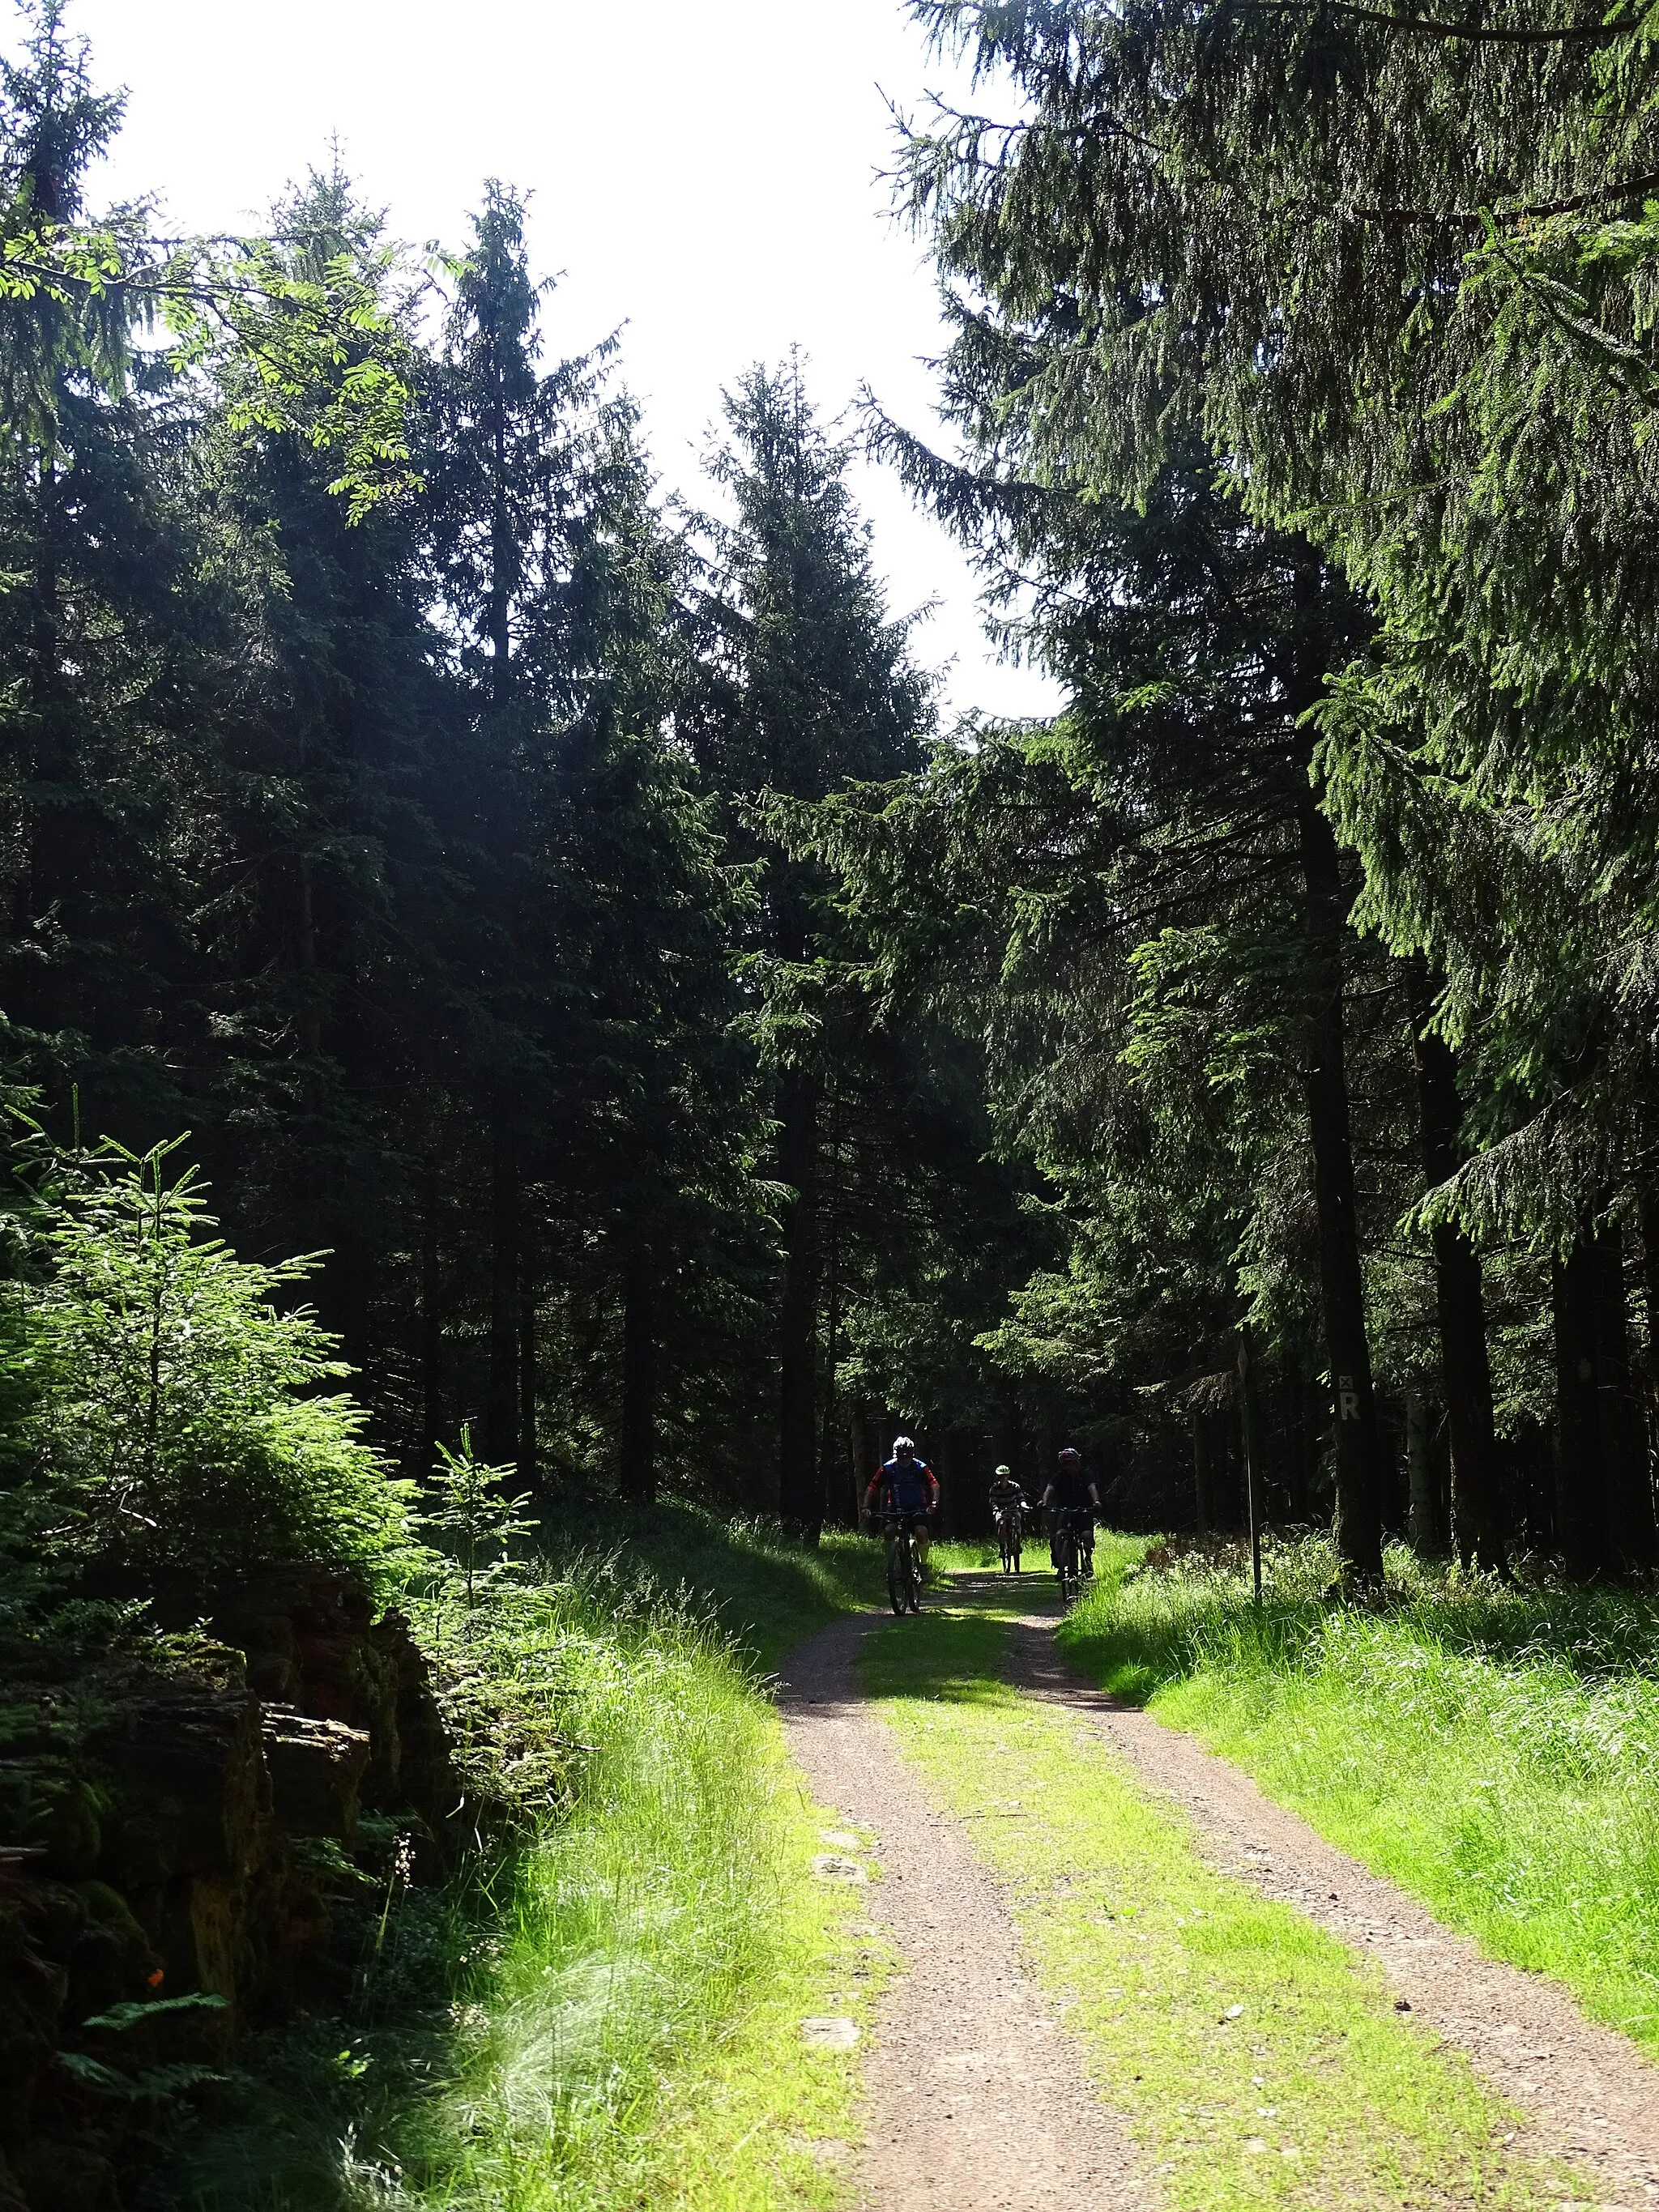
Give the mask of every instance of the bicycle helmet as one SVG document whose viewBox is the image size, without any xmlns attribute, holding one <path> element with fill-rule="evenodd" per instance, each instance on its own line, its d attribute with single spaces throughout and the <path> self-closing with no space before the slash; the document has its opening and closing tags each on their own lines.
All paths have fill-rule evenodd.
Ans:
<svg viewBox="0 0 1659 2212">
<path fill-rule="evenodd" d="M 916 1448 L 914 1439 L 904 1434 L 894 1438 L 893 1451 L 895 1455 L 907 1451 L 914 1453 Z"/>
<path fill-rule="evenodd" d="M 1081 1464 L 1083 1455 L 1076 1447 L 1067 1447 L 1061 1449 L 1058 1455 L 1059 1462 L 1063 1464 Z"/>
<path fill-rule="evenodd" d="M 999 1480 L 1011 1480 L 1012 1474 L 1012 1468 L 1006 1464 L 999 1464 L 994 1470 L 994 1477 Z"/>
</svg>

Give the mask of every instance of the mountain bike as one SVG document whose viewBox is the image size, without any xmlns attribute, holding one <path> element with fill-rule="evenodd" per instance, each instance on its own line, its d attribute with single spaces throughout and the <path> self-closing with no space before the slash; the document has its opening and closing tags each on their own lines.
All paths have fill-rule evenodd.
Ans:
<svg viewBox="0 0 1659 2212">
<path fill-rule="evenodd" d="M 890 1601 L 895 1615 L 920 1612 L 922 1577 L 915 1540 L 917 1515 L 890 1512 L 884 1516 L 883 1526 L 886 1546 L 887 1576 Z"/>
<path fill-rule="evenodd" d="M 1084 1551 L 1081 1540 L 1081 1530 L 1087 1516 L 1082 1508 L 1060 1508 L 1056 1516 L 1054 1547 L 1055 1565 L 1061 1591 L 1062 1607 L 1068 1608 L 1076 1603 L 1080 1595 L 1084 1571 Z"/>
<path fill-rule="evenodd" d="M 1024 1514 L 1022 1505 L 1017 1502 L 997 1506 L 994 1514 L 1002 1570 L 1006 1573 L 1021 1573 Z"/>
</svg>

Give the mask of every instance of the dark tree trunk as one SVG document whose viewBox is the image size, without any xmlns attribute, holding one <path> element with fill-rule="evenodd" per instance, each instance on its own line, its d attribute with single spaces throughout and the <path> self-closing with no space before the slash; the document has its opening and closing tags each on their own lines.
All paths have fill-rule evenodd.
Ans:
<svg viewBox="0 0 1659 2212">
<path fill-rule="evenodd" d="M 1589 1579 L 1605 1565 L 1601 1476 L 1601 1444 L 1596 1385 L 1596 1307 L 1595 1261 L 1591 1239 L 1581 1235 L 1565 1260 L 1556 1259 L 1552 1267 L 1552 1295 L 1558 1382 L 1557 1463 L 1556 1503 L 1558 1534 L 1570 1572 Z"/>
<path fill-rule="evenodd" d="M 943 1540 L 953 1539 L 961 1533 L 957 1497 L 957 1437 L 954 1432 L 946 1431 L 941 1437 L 935 1458 L 934 1471 L 940 1487 L 939 1533 Z"/>
<path fill-rule="evenodd" d="M 1209 1534 L 1216 1526 L 1212 1476 L 1212 1417 L 1206 1413 L 1195 1410 L 1190 1415 L 1194 1502 L 1197 1529 L 1200 1534 Z"/>
<path fill-rule="evenodd" d="M 1484 1283 L 1480 1260 L 1462 1231 L 1444 1224 L 1433 1231 L 1437 1315 L 1440 1330 L 1451 1465 L 1451 1520 L 1457 1554 L 1464 1563 L 1503 1573 L 1506 1559 L 1484 1310 Z"/>
<path fill-rule="evenodd" d="M 1506 1566 L 1480 1259 L 1463 1231 L 1443 1224 L 1432 1231 L 1437 1305 L 1452 1463 L 1451 1514 L 1453 1533 L 1460 1560 L 1502 1573 Z M 1414 958 L 1407 963 L 1423 1166 L 1428 1187 L 1443 1185 L 1456 1172 L 1462 1113 L 1452 1054 L 1442 1038 L 1428 1030 L 1432 989 L 1425 963 Z"/>
<path fill-rule="evenodd" d="M 837 1498 L 843 1494 L 848 1437 L 843 1410 L 834 1382 L 833 1329 L 830 1349 L 826 1362 L 829 1370 L 823 1396 L 820 1424 L 819 1461 L 817 1492 L 823 1517 L 833 1526 L 837 1516 Z"/>
<path fill-rule="evenodd" d="M 336 1214 L 332 1232 L 332 1246 L 322 1270 L 318 1303 L 324 1321 L 340 1340 L 340 1357 L 360 1376 L 369 1368 L 372 1349 L 370 1340 L 370 1260 L 358 1222 L 349 1214 Z"/>
<path fill-rule="evenodd" d="M 656 1329 L 654 1285 L 649 1256 L 637 1250 L 629 1253 L 624 1273 L 621 1486 L 625 1498 L 643 1507 L 654 1504 L 656 1496 L 655 1437 L 655 1377 Z"/>
<path fill-rule="evenodd" d="M 852 1527 L 860 1525 L 865 1492 L 879 1462 L 872 1446 L 876 1416 L 868 1401 L 861 1398 L 854 1404 L 850 1425 L 850 1443 L 852 1480 Z"/>
<path fill-rule="evenodd" d="M 1650 1482 L 1659 1462 L 1659 1200 L 1650 1192 L 1644 1194 L 1641 1215 L 1644 1316 L 1646 1333 L 1646 1401 L 1648 1422 Z"/>
<path fill-rule="evenodd" d="M 837 1461 L 846 1437 L 837 1386 L 842 1310 L 841 1255 L 838 1209 L 835 1201 L 841 1174 L 842 1103 L 839 1088 L 832 1081 L 829 1102 L 828 1158 L 830 1168 L 827 1182 L 820 1168 L 819 1188 L 820 1241 L 824 1245 L 827 1273 L 824 1339 L 824 1377 L 822 1398 L 817 1497 L 820 1518 L 833 1521 L 838 1482 Z M 812 1530 L 814 1542 L 819 1531 Z"/>
<path fill-rule="evenodd" d="M 1336 1498 L 1334 1538 L 1343 1575 L 1364 1582 L 1378 1582 L 1382 1574 L 1379 1436 L 1366 1327 L 1346 1064 L 1341 945 L 1343 918 L 1340 861 L 1334 833 L 1310 795 L 1299 811 L 1300 847 L 1307 896 L 1309 949 L 1313 967 L 1308 1030 L 1307 1100 L 1315 1171 L 1322 1304 L 1333 1397 Z"/>
<path fill-rule="evenodd" d="M 27 795 L 21 810 L 21 866 L 14 880 L 11 957 L 8 960 L 7 1012 L 28 1025 L 51 1030 L 63 1021 L 62 977 L 48 949 L 55 934 L 76 945 L 85 931 L 88 860 L 95 846 L 86 787 L 64 684 L 60 611 L 58 471 L 50 453 L 42 456 L 35 493 L 35 534 L 26 715 L 14 721 L 12 775 Z M 15 950 L 23 945 L 37 956 L 19 960 Z"/>
<path fill-rule="evenodd" d="M 440 1253 L 438 1185 L 436 1167 L 428 1162 L 422 1177 L 422 1212 L 419 1252 L 419 1349 L 422 1410 L 422 1472 L 428 1471 L 435 1461 L 437 1443 L 444 1432 L 444 1334 Z"/>
<path fill-rule="evenodd" d="M 1632 1374 L 1622 1232 L 1616 1224 L 1602 1226 L 1594 1240 L 1595 1318 L 1595 1389 L 1601 1458 L 1602 1507 L 1607 1564 L 1619 1573 L 1643 1572 L 1655 1564 L 1655 1522 L 1643 1427 Z"/>
<path fill-rule="evenodd" d="M 787 1209 L 780 1340 L 781 1380 L 779 1511 L 786 1528 L 813 1539 L 822 1526 L 822 1498 L 817 1488 L 817 1458 L 816 1423 L 817 1266 L 817 1100 L 816 1082 L 807 1072 L 793 1068 L 783 1074 L 779 1099 L 779 1163 L 781 1179 L 794 1194 Z"/>
<path fill-rule="evenodd" d="M 1284 1374 L 1284 1399 L 1285 1410 L 1287 1514 L 1291 1522 L 1305 1522 L 1310 1516 L 1312 1443 L 1309 1435 L 1308 1386 L 1299 1359 L 1293 1356 L 1286 1361 Z"/>
<path fill-rule="evenodd" d="M 1031 1487 L 1024 1424 L 1018 1400 L 1011 1396 L 1004 1400 L 998 1431 L 998 1449 L 1000 1462 L 1009 1466 L 1016 1478 L 1021 1481 L 1029 1497 Z"/>
<path fill-rule="evenodd" d="M 1437 1557 L 1443 1549 L 1430 1409 L 1420 1393 L 1412 1392 L 1406 1396 L 1407 1442 L 1409 1507 L 1408 1532 L 1411 1544 L 1420 1558 Z"/>
<path fill-rule="evenodd" d="M 1644 1318 L 1648 1341 L 1648 1362 L 1653 1375 L 1656 1389 L 1659 1389 L 1659 1198 L 1650 1190 L 1644 1194 L 1641 1203 L 1641 1234 L 1643 1251 L 1643 1280 Z"/>
<path fill-rule="evenodd" d="M 1649 1189 L 1641 1199 L 1641 1317 L 1646 1324 L 1646 1401 L 1648 1405 L 1648 1474 L 1659 1464 L 1659 1200 Z"/>
<path fill-rule="evenodd" d="M 491 1169 L 490 1322 L 486 1437 L 488 1457 L 498 1463 L 519 1459 L 519 1397 L 518 1394 L 520 1202 L 518 1150 L 515 1134 L 498 1122 L 493 1133 Z"/>
<path fill-rule="evenodd" d="M 521 1241 L 517 1291 L 518 1313 L 518 1399 L 517 1471 L 520 1481 L 533 1491 L 539 1480 L 537 1425 L 538 1382 L 536 1335 L 536 1301 L 533 1265 L 526 1238 Z"/>
<path fill-rule="evenodd" d="M 313 886 L 309 856 L 301 850 L 295 858 L 295 955 L 297 984 L 296 1030 L 301 1048 L 307 1056 L 315 1059 L 322 1049 L 322 992 L 319 971 Z"/>
</svg>

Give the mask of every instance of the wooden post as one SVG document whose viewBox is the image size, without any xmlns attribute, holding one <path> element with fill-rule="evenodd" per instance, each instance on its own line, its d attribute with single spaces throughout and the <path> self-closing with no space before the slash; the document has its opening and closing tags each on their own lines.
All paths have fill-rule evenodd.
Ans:
<svg viewBox="0 0 1659 2212">
<path fill-rule="evenodd" d="M 1249 1323 L 1240 1327 L 1237 1360 L 1240 1385 L 1240 1409 L 1246 1468 L 1246 1491 L 1252 1562 L 1254 1602 L 1259 1610 L 1262 1596 L 1261 1535 L 1261 1478 L 1259 1429 L 1252 1373 L 1252 1356 Z"/>
</svg>

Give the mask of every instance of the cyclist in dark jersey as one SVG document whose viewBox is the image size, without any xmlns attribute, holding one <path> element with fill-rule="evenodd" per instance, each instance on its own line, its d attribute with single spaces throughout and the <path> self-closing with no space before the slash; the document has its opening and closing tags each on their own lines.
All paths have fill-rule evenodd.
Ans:
<svg viewBox="0 0 1659 2212">
<path fill-rule="evenodd" d="M 1093 1575 L 1094 1516 L 1100 1510 L 1100 1499 L 1095 1481 L 1085 1473 L 1081 1453 L 1069 1446 L 1060 1453 L 1055 1471 L 1044 1491 L 1042 1503 L 1048 1517 L 1052 1564 L 1058 1572 L 1058 1516 L 1062 1512 L 1079 1513 L 1084 1516 L 1078 1524 L 1078 1540 L 1085 1575 Z"/>
<path fill-rule="evenodd" d="M 931 1516 L 938 1508 L 940 1486 L 930 1466 L 918 1456 L 914 1441 L 902 1435 L 895 1440 L 893 1455 L 881 1468 L 867 1487 L 865 1501 L 866 1513 L 891 1510 L 908 1521 L 915 1533 L 918 1554 L 925 1575 L 931 1540 Z"/>
</svg>

